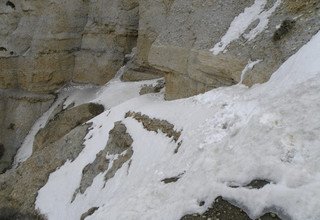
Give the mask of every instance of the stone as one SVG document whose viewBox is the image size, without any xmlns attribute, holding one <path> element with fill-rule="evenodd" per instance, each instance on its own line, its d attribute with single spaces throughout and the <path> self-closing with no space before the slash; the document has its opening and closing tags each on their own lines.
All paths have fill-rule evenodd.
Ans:
<svg viewBox="0 0 320 220">
<path fill-rule="evenodd" d="M 35 137 L 33 149 L 35 151 L 41 150 L 41 147 L 54 143 L 67 134 L 72 130 L 78 126 L 81 125 L 96 116 L 100 114 L 104 111 L 104 107 L 102 105 L 98 104 L 91 103 L 87 103 L 82 105 L 63 110 L 54 116 L 51 120 L 47 122 L 46 126 L 37 133 Z"/>
<path fill-rule="evenodd" d="M 41 95 L 30 93 L 26 93 L 22 91 L 16 90 L 4 91 L 0 90 L 0 142 L 3 147 L 2 156 L 0 159 L 0 173 L 4 172 L 6 169 L 10 168 L 14 157 L 21 144 L 35 122 L 43 113 L 49 109 L 55 98 L 55 96 L 51 95 Z"/>
</svg>

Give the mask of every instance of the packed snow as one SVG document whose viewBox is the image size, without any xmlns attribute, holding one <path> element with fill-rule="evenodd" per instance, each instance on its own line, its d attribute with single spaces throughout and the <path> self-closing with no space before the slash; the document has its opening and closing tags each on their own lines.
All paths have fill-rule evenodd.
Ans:
<svg viewBox="0 0 320 220">
<path fill-rule="evenodd" d="M 268 2 L 267 0 L 255 0 L 253 5 L 245 9 L 243 13 L 239 14 L 232 22 L 226 34 L 222 37 L 221 41 L 216 44 L 211 50 L 215 56 L 224 51 L 225 51 L 228 45 L 242 36 L 246 39 L 250 41 L 256 38 L 256 36 L 263 32 L 268 26 L 269 18 L 281 4 L 281 0 L 277 0 L 271 8 L 267 10 L 265 8 Z M 254 22 L 258 22 L 253 29 L 248 32 L 250 33 L 245 33 L 248 29 Z"/>
<path fill-rule="evenodd" d="M 256 218 L 268 211 L 280 212 L 284 219 L 289 216 L 295 220 L 320 220 L 320 101 L 320 32 L 312 40 L 287 61 L 274 73 L 269 82 L 249 88 L 240 84 L 231 87 L 219 88 L 191 98 L 173 101 L 165 101 L 162 93 L 139 96 L 138 89 L 145 83 L 151 84 L 155 81 L 132 83 L 126 83 L 116 79 L 84 101 L 79 91 L 69 96 L 66 102 L 98 102 L 104 104 L 108 110 L 92 120 L 93 125 L 87 136 L 84 149 L 74 161 L 69 161 L 50 175 L 48 182 L 39 192 L 36 202 L 36 208 L 51 220 L 64 219 L 79 219 L 81 215 L 93 207 L 100 208 L 85 219 L 156 219 L 177 220 L 186 214 L 205 211 L 219 195 L 237 203 L 241 207 L 246 210 L 251 218 Z M 131 163 L 127 162 L 109 181 L 105 182 L 104 176 L 107 171 L 98 175 L 84 194 L 80 194 L 71 202 L 74 193 L 79 186 L 83 168 L 94 161 L 96 156 L 106 145 L 109 132 L 117 121 L 122 121 L 133 139 L 133 155 Z M 145 130 L 142 124 L 132 118 L 123 117 L 127 111 L 140 112 L 153 118 L 164 119 L 175 125 L 175 130 L 183 130 L 179 140 L 182 144 L 177 154 L 174 154 L 175 142 L 160 131 L 156 133 Z M 261 189 L 249 189 L 243 186 L 255 179 L 263 179 L 272 182 Z M 182 177 L 175 183 L 165 184 L 160 180 L 178 175 Z M 257 0 L 255 7 L 262 7 L 264 1 Z M 205 206 L 199 206 L 199 201 L 205 201 Z M 231 188 L 236 184 L 240 188 Z M 81 93 L 86 94 L 86 88 Z"/>
</svg>

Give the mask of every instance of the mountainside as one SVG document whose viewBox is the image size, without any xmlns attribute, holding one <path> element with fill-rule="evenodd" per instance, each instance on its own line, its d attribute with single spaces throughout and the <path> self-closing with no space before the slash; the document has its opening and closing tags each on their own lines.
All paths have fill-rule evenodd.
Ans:
<svg viewBox="0 0 320 220">
<path fill-rule="evenodd" d="M 271 219 L 320 220 L 320 126 L 319 104 L 320 84 L 320 2 L 316 0 L 301 1 L 291 0 L 210 1 L 156 0 L 96 0 L 0 1 L 0 124 L 0 219 L 162 219 L 183 220 L 218 219 L 222 220 Z"/>
</svg>

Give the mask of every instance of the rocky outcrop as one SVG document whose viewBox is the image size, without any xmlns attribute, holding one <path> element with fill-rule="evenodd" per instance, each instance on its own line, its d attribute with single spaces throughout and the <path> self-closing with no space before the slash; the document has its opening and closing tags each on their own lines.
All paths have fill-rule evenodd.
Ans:
<svg viewBox="0 0 320 220">
<path fill-rule="evenodd" d="M 167 19 L 169 14 L 171 5 L 174 0 L 157 0 L 159 1 L 149 0 L 140 1 L 139 2 L 139 25 L 137 45 L 137 50 L 132 62 L 128 64 L 128 68 L 123 75 L 122 78 L 125 81 L 131 81 L 146 80 L 151 79 L 158 78 L 163 76 L 163 72 L 155 68 L 150 64 L 148 60 L 150 48 L 163 29 L 167 28 L 166 27 Z"/>
<path fill-rule="evenodd" d="M 127 130 L 125 125 L 119 121 L 114 124 L 114 128 L 110 130 L 109 135 L 109 139 L 105 148 L 96 155 L 94 162 L 89 164 L 83 169 L 82 174 L 82 178 L 80 183 L 80 187 L 76 191 L 73 197 L 73 201 L 79 193 L 83 194 L 87 188 L 91 185 L 95 177 L 99 174 L 105 172 L 105 180 L 106 182 L 113 177 L 118 170 L 128 161 L 130 160 L 133 154 L 132 146 L 133 140 Z"/>
<path fill-rule="evenodd" d="M 281 0 L 241 1 L 230 0 L 206 1 L 161 0 L 155 1 L 148 0 L 140 1 L 136 0 L 84 1 L 73 0 L 69 1 L 53 0 L 49 2 L 37 1 L 21 1 L 8 3 L 2 0 L 0 10 L 1 23 L 0 44 L 0 88 L 16 88 L 39 93 L 54 91 L 69 82 L 103 84 L 110 80 L 125 61 L 125 54 L 129 53 L 137 45 L 136 54 L 132 61 L 128 63 L 127 68 L 122 77 L 124 81 L 132 81 L 156 78 L 165 74 L 166 78 L 166 99 L 172 99 L 186 97 L 203 92 L 216 87 L 233 85 L 241 81 L 241 73 L 244 77 L 243 82 L 248 85 L 265 82 L 280 65 L 310 39 L 318 30 L 319 22 L 317 18 L 319 10 L 319 1 L 314 0 L 302 1 Z M 255 4 L 262 10 L 248 22 L 248 26 L 239 35 L 225 44 L 225 37 L 234 19 Z M 242 74 L 248 62 L 260 60 L 255 67 L 248 70 L 246 75 Z M 212 53 L 210 48 L 223 48 L 219 53 Z"/>
<path fill-rule="evenodd" d="M 77 157 L 84 147 L 83 143 L 91 125 L 86 123 L 87 121 L 103 112 L 104 109 L 101 105 L 90 103 L 60 111 L 56 111 L 51 117 L 52 118 L 46 125 L 36 136 L 32 156 L 15 169 L 12 169 L 1 175 L 0 182 L 0 210 L 15 210 L 19 215 L 26 216 L 38 215 L 35 211 L 35 201 L 38 191 L 47 181 L 50 174 L 59 167 L 63 165 L 68 160 L 73 160 Z"/>
<path fill-rule="evenodd" d="M 50 106 L 53 102 L 56 96 L 50 95 L 36 95 L 14 90 L 8 91 L 0 91 L 0 173 L 11 167 L 14 156 L 21 145 L 24 139 L 39 116 L 43 114 Z"/>
<path fill-rule="evenodd" d="M 75 128 L 96 116 L 100 114 L 104 111 L 104 107 L 102 105 L 91 103 L 87 103 L 89 104 L 85 104 L 69 109 L 63 110 L 57 114 L 46 124 L 45 128 L 42 129 L 36 134 L 33 148 L 36 150 L 41 150 L 41 147 L 46 146 L 55 142 Z"/>
<path fill-rule="evenodd" d="M 129 54 L 136 45 L 138 34 L 137 29 L 138 31 L 139 16 L 138 18 L 139 7 L 138 0 L 124 0 L 120 1 L 116 0 L 106 1 L 101 0 L 97 1 L 90 1 L 88 8 L 88 19 L 83 31 L 82 37 L 81 48 L 75 55 L 75 64 L 73 81 L 79 83 L 92 83 L 100 85 L 104 84 L 114 77 L 115 74 L 124 63 L 125 54 Z"/>
<path fill-rule="evenodd" d="M 252 220 L 249 217 L 243 210 L 229 202 L 221 197 L 217 197 L 211 207 L 205 212 L 202 214 L 197 214 L 199 213 L 187 215 L 181 218 L 181 220 L 194 220 L 211 219 L 232 220 Z M 280 218 L 274 213 L 267 213 L 257 219 L 264 220 L 280 220 Z M 199 204 L 199 206 L 202 206 L 206 203 L 202 200 Z"/>
<path fill-rule="evenodd" d="M 44 1 L 32 0 L 12 1 L 0 0 L 0 89 L 4 89 L 0 95 L 0 125 L 1 129 L 0 140 L 4 150 L 0 164 L 0 173 L 10 165 L 13 157 L 34 122 L 47 110 L 54 99 L 54 95 L 49 95 L 71 82 L 82 83 L 90 83 L 102 85 L 109 81 L 123 64 L 126 54 L 131 52 L 132 48 L 136 46 L 138 23 L 138 0 L 86 1 L 73 0 L 67 1 L 60 0 Z M 10 90 L 20 90 L 17 94 Z"/>
<path fill-rule="evenodd" d="M 252 71 L 248 72 L 244 80 L 247 85 L 265 82 L 276 69 L 290 56 L 309 40 L 318 31 L 319 21 L 316 17 L 319 10 L 319 2 L 311 0 L 306 2 L 296 1 L 265 1 L 262 15 L 275 10 L 269 18 L 269 22 L 266 29 L 260 33 L 253 39 L 249 39 L 247 34 L 252 34 L 260 24 L 258 20 L 254 20 L 240 38 L 229 44 L 225 51 L 217 54 L 208 51 L 216 45 L 227 32 L 230 25 L 235 17 L 242 13 L 244 9 L 253 5 L 254 1 L 194 1 L 188 2 L 177 0 L 172 4 L 165 26 L 151 47 L 148 57 L 149 63 L 153 66 L 166 72 L 166 99 L 171 99 L 185 97 L 209 90 L 216 87 L 232 85 L 240 81 L 240 76 L 248 61 L 262 60 Z M 274 36 L 279 27 L 287 20 L 294 20 L 294 24 L 287 28 L 282 38 L 275 40 Z M 259 21 L 263 23 L 263 18 Z M 310 31 L 305 32 L 306 28 Z"/>
<path fill-rule="evenodd" d="M 114 76 L 117 71 L 123 64 L 125 54 L 130 52 L 136 43 L 138 22 L 138 0 L 87 1 L 71 0 L 72 1 L 53 0 L 48 2 L 40 1 L 14 1 L 9 4 L 4 0 L 0 0 L 0 17 L 1 21 L 0 46 L 0 88 L 18 88 L 28 91 L 39 93 L 45 93 L 54 91 L 71 81 L 82 83 L 104 84 Z"/>
</svg>

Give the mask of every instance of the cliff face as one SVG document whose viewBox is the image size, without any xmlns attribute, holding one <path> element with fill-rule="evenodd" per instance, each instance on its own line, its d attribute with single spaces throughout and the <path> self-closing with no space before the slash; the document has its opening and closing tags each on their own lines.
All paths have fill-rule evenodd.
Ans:
<svg viewBox="0 0 320 220">
<path fill-rule="evenodd" d="M 138 23 L 138 1 L 81 1 L 77 0 L 65 1 L 60 0 L 46 1 L 14 1 L 10 3 L 1 0 L 0 16 L 2 20 L 1 24 L 0 47 L 2 48 L 0 56 L 0 87 L 5 89 L 10 88 L 18 88 L 32 92 L 43 93 L 55 91 L 71 81 L 85 83 L 104 84 L 113 77 L 116 71 L 123 65 L 124 55 L 130 52 L 136 43 Z"/>
<path fill-rule="evenodd" d="M 232 0 L 222 1 L 194 1 L 172 0 L 142 1 L 134 0 L 64 1 L 60 0 L 42 1 L 9 1 L 1 0 L 0 17 L 1 15 L 0 52 L 0 88 L 18 88 L 28 91 L 40 93 L 53 92 L 69 82 L 103 84 L 109 81 L 124 63 L 125 55 L 131 52 L 132 48 L 137 46 L 136 55 L 123 76 L 124 80 L 134 80 L 154 78 L 165 72 L 167 84 L 166 97 L 170 99 L 185 97 L 200 93 L 216 87 L 235 84 L 240 81 L 240 75 L 248 62 L 262 60 L 252 71 L 248 73 L 244 81 L 248 85 L 265 82 L 280 64 L 307 42 L 317 32 L 319 24 L 318 13 L 319 2 L 315 0 L 303 1 L 276 0 L 236 1 Z M 239 27 L 236 21 L 237 16 L 248 21 L 243 27 Z M 256 10 L 255 14 L 245 14 L 251 10 Z M 217 49 L 212 53 L 211 48 Z"/>
<path fill-rule="evenodd" d="M 218 90 L 198 97 L 170 102 L 164 101 L 189 97 L 219 87 L 231 86 L 240 83 L 250 86 L 268 81 L 272 73 L 304 45 L 320 30 L 320 1 L 316 0 L 92 0 L 0 0 L 0 218 L 4 210 L 11 210 L 10 217 L 18 210 L 26 214 L 35 214 L 37 195 L 40 189 L 44 188 L 37 207 L 50 216 L 79 216 L 97 211 L 98 207 L 91 207 L 94 202 L 103 209 L 94 214 L 96 219 L 109 212 L 105 202 L 100 203 L 95 199 L 99 193 L 83 193 L 91 187 L 82 187 L 73 182 L 75 176 L 86 185 L 95 184 L 94 179 L 106 171 L 104 186 L 110 184 L 111 190 L 119 190 L 112 180 L 123 182 L 132 170 L 140 175 L 138 181 L 133 175 L 117 200 L 111 201 L 107 186 L 101 192 L 101 201 L 110 201 L 115 220 L 122 200 L 136 189 L 143 191 L 144 186 L 151 186 L 150 192 L 159 195 L 163 185 L 177 181 L 187 173 L 187 182 L 195 181 L 191 188 L 204 183 L 197 182 L 198 169 L 205 171 L 208 166 L 225 163 L 219 155 L 225 156 L 231 168 L 233 159 L 228 152 L 221 149 L 222 144 L 233 150 L 226 138 L 236 145 L 241 141 L 244 151 L 234 152 L 238 156 L 247 155 L 256 150 L 245 144 L 248 138 L 254 145 L 272 149 L 268 153 L 279 167 L 289 166 L 292 160 L 291 155 L 301 151 L 306 161 L 311 157 L 312 149 L 306 153 L 297 147 L 292 150 L 295 138 L 309 141 L 300 136 L 300 132 L 293 120 L 299 121 L 305 130 L 310 130 L 312 139 L 318 135 L 317 121 L 307 121 L 315 127 L 304 125 L 293 111 L 295 101 L 306 100 L 303 94 L 308 93 L 309 81 L 298 77 L 297 69 L 306 75 L 311 74 L 293 63 L 297 58 L 303 66 L 308 50 L 288 63 L 296 69 L 286 68 L 288 77 L 280 77 L 282 83 L 250 89 L 239 86 Z M 57 189 L 61 184 L 69 188 L 70 198 L 63 193 L 55 195 L 50 186 L 45 187 L 51 173 L 69 163 L 79 163 L 68 173 L 72 184 L 54 179 Z M 267 164 L 260 165 L 266 170 L 254 169 L 241 160 L 239 171 L 245 178 L 228 176 L 229 185 L 235 179 L 240 188 L 253 180 L 251 176 L 246 176 L 245 169 L 255 173 L 258 178 L 259 171 L 267 173 L 265 179 L 281 182 L 281 177 L 267 176 L 276 168 Z M 310 98 L 296 109 L 316 115 L 319 76 L 313 85 Z M 260 92 L 259 88 L 269 90 L 281 87 L 290 81 L 290 72 L 294 72 L 302 92 L 296 91 L 293 85 L 288 89 L 294 96 L 279 91 L 264 101 L 269 91 Z M 125 151 L 108 155 L 108 133 L 116 139 L 125 139 L 129 143 Z M 195 203 L 191 190 L 186 204 L 172 216 L 179 217 L 195 211 L 206 211 Z M 275 205 L 286 207 L 286 202 L 276 203 L 278 197 L 273 195 L 270 207 L 263 207 L 250 217 L 260 217 L 265 210 L 272 211 Z M 44 201 L 50 195 L 57 196 L 61 209 L 51 210 Z M 201 174 L 216 184 L 218 190 L 222 183 L 209 172 Z M 147 152 L 160 160 L 154 164 L 141 154 Z M 308 57 L 311 71 L 319 71 L 315 67 L 318 60 Z M 271 134 L 251 140 L 259 129 Z M 258 116 L 252 119 L 250 108 L 258 109 L 262 106 L 264 110 L 255 112 Z M 220 196 L 221 192 L 213 191 L 208 184 L 205 192 Z M 306 165 L 298 163 L 294 171 L 299 172 Z M 167 198 L 178 204 L 169 189 Z M 153 166 L 146 175 L 139 172 L 149 166 Z M 219 173 L 223 178 L 230 171 L 226 168 Z M 15 155 L 19 155 L 14 168 L 10 170 Z M 190 164 L 196 164 L 195 169 L 188 175 Z M 241 202 L 239 195 L 225 193 Z M 136 203 L 128 198 L 128 206 L 135 207 Z M 284 128 L 290 123 L 294 135 Z M 165 77 L 165 83 L 161 80 L 137 82 Z M 95 107 L 88 102 L 103 104 L 106 111 L 99 105 Z M 279 175 L 287 176 L 286 169 L 282 169 Z M 157 92 L 161 94 L 146 96 L 139 95 Z M 285 94 L 290 101 L 290 106 L 286 106 Z M 255 129 L 246 126 L 249 119 Z M 273 137 L 276 145 L 267 145 Z M 170 132 L 179 133 L 177 137 L 170 136 Z M 142 165 L 136 166 L 135 160 L 142 161 Z M 151 169 L 163 170 L 156 174 Z M 71 198 L 75 205 L 69 208 Z M 119 69 L 120 80 L 115 76 Z M 251 160 L 260 163 L 256 156 Z M 155 180 L 154 185 L 150 184 L 149 179 Z M 22 144 L 22 152 L 16 154 Z M 193 155 L 201 155 L 200 161 Z M 144 179 L 146 185 L 141 184 L 140 179 Z M 256 205 L 247 201 L 249 207 Z M 304 201 L 304 207 L 308 207 L 308 202 Z M 143 207 L 142 212 L 151 211 Z M 193 163 L 185 162 L 188 157 Z M 131 186 L 132 181 L 140 184 Z M 155 203 L 154 210 L 160 211 Z M 176 166 L 177 157 L 181 163 Z M 277 104 L 283 108 L 277 110 Z M 176 172 L 170 172 L 173 166 Z M 106 87 L 99 87 L 110 82 Z M 262 149 L 257 154 L 265 153 Z M 162 167 L 167 162 L 168 167 Z M 154 188 L 160 191 L 154 193 Z"/>
<path fill-rule="evenodd" d="M 5 154 L 1 160 L 0 172 L 11 164 L 14 155 L 36 119 L 46 111 L 55 98 L 51 94 L 49 100 L 47 94 L 52 93 L 72 82 L 79 83 L 89 83 L 102 85 L 111 80 L 124 62 L 125 54 L 129 54 L 136 43 L 139 18 L 138 13 L 138 0 L 87 1 L 77 0 L 64 0 L 42 1 L 33 0 L 13 1 L 0 0 L 0 89 L 2 89 L 0 99 L 0 124 L 1 128 L 0 143 L 4 146 Z M 6 129 L 10 124 L 14 124 L 15 129 Z"/>
</svg>

